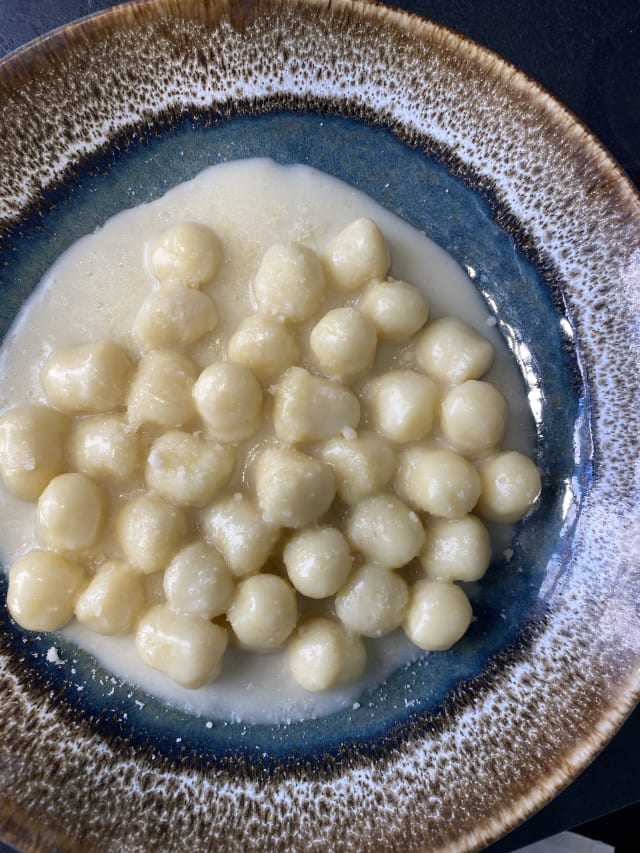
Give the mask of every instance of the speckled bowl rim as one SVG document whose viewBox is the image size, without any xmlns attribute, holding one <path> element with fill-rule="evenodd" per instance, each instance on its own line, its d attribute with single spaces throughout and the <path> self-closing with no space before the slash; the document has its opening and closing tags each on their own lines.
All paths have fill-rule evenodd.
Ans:
<svg viewBox="0 0 640 853">
<path fill-rule="evenodd" d="M 179 9 L 190 10 L 194 34 L 211 31 L 236 48 L 249 31 L 260 34 L 266 46 L 282 59 L 282 71 L 266 74 L 253 64 L 254 76 L 243 82 L 243 98 L 270 98 L 274 104 L 291 105 L 302 89 L 319 103 L 351 104 L 357 117 L 380 118 L 439 155 L 454 170 L 498 198 L 506 228 L 518 231 L 569 285 L 564 293 L 576 319 L 592 383 L 598 476 L 586 507 L 577 549 L 594 561 L 605 552 L 604 538 L 589 533 L 598 526 L 610 536 L 626 534 L 631 546 L 640 539 L 637 474 L 623 470 L 623 457 L 640 431 L 630 402 L 639 398 L 637 380 L 628 370 L 639 362 L 637 321 L 633 320 L 640 284 L 640 198 L 617 164 L 571 113 L 535 83 L 489 51 L 437 25 L 400 11 L 349 0 L 236 3 L 149 0 L 109 9 L 61 29 L 9 55 L 0 65 L 0 103 L 7 104 L 12 92 L 33 74 L 36 80 L 52 68 L 59 73 L 67 56 L 99 36 L 109 38 L 123 26 L 113 44 L 124 51 L 128 29 L 155 22 Z M 476 798 L 474 823 L 433 840 L 418 829 L 402 831 L 405 803 L 386 792 L 380 802 L 379 787 L 390 779 L 384 767 L 355 768 L 331 779 L 331 799 L 343 796 L 356 830 L 341 830 L 335 849 L 399 849 L 402 837 L 415 848 L 464 852 L 491 842 L 545 804 L 595 756 L 624 721 L 640 696 L 640 633 L 633 603 L 639 594 L 638 566 L 626 564 L 615 553 L 597 583 L 586 577 L 591 597 L 582 600 L 573 588 L 567 600 L 561 583 L 549 593 L 567 609 L 539 642 L 551 662 L 557 654 L 561 671 L 571 660 L 584 697 L 578 702 L 576 687 L 560 733 L 569 736 L 569 726 L 588 723 L 588 730 L 558 754 L 556 766 L 535 765 L 509 806 Z M 268 23 L 276 20 L 286 37 L 302 22 L 311 32 L 335 35 L 334 55 L 376 61 L 372 34 L 387 38 L 412 67 L 383 76 L 379 65 L 376 80 L 362 83 L 346 67 L 317 88 L 271 38 Z M 18 150 L 14 173 L 1 175 L 0 234 L 4 217 L 23 210 L 36 200 L 38 186 L 59 179 L 68 159 L 96 149 L 123 120 L 114 101 L 113 124 L 88 121 L 92 137 L 88 143 L 62 133 L 28 169 Z M 20 676 L 3 659 L 2 686 L 14 712 L 24 713 L 23 729 L 9 722 L 22 750 L 29 737 L 36 748 L 70 724 L 50 703 L 35 704 Z M 279 791 L 293 806 L 293 825 L 280 837 L 271 836 L 274 850 L 305 828 L 298 841 L 304 850 L 325 846 L 337 824 L 329 818 L 307 826 L 314 788 L 302 770 L 298 777 L 282 780 Z M 10 795 L 0 808 L 0 824 L 8 840 L 32 850 L 46 849 L 46 831 L 29 825 L 29 813 L 11 815 Z M 423 752 L 415 745 L 395 759 L 395 780 L 434 787 L 434 777 L 426 743 Z M 590 606 L 604 632 L 580 660 L 570 637 L 571 616 Z M 455 720 L 455 734 L 448 747 L 477 735 L 488 715 L 504 712 L 499 695 L 492 695 L 479 707 Z M 172 101 L 202 105 L 212 96 L 211 78 L 202 79 L 202 104 L 174 78 L 163 103 L 130 110 L 128 122 L 147 117 Z M 460 114 L 427 115 L 428 96 L 416 73 L 426 69 L 446 87 L 437 97 L 461 105 Z M 502 162 L 507 138 L 511 162 L 531 152 L 538 178 L 550 169 L 557 179 L 555 185 L 524 186 L 521 171 Z M 78 723 L 76 748 L 63 753 L 71 768 L 85 768 L 75 785 L 87 782 L 87 766 L 71 759 L 79 746 L 109 750 L 97 731 Z M 498 685 L 501 691 L 521 689 L 525 700 L 538 689 L 535 666 L 524 665 Z M 253 821 L 271 820 L 279 833 L 286 830 L 267 787 L 252 792 L 267 798 L 249 808 Z M 532 741 L 514 747 L 512 758 L 501 756 L 491 773 L 508 772 L 523 750 L 550 749 L 548 736 L 540 731 Z M 181 773 L 183 785 L 201 808 L 204 802 L 193 786 L 199 782 L 221 796 L 216 781 L 191 768 Z M 410 803 L 423 809 L 416 819 L 450 820 L 456 816 L 444 794 L 434 794 L 437 809 L 427 815 L 423 799 Z M 617 624 L 609 624 L 591 600 L 599 588 L 616 603 Z M 390 80 L 407 79 L 413 69 L 413 88 L 424 98 L 418 103 L 406 99 L 398 88 L 388 97 Z M 624 352 L 614 352 L 604 333 L 609 323 L 626 345 Z M 611 306 L 603 302 L 609 294 L 600 279 L 620 281 Z M 596 328 L 605 355 L 594 356 L 588 334 Z M 162 792 L 161 775 L 181 772 L 164 765 L 150 783 Z M 496 135 L 475 139 L 469 128 L 479 124 Z M 376 831 L 381 845 L 372 848 L 361 833 Z M 367 813 L 376 808 L 385 814 L 380 825 Z M 35 103 L 45 105 L 37 86 L 30 91 Z M 102 784 L 112 781 L 115 800 L 121 794 L 108 772 Z M 596 504 L 604 493 L 608 499 L 606 514 Z M 167 795 L 166 808 L 177 808 L 180 800 Z M 43 118 L 35 113 L 27 123 L 32 130 Z M 581 213 L 575 222 L 562 221 L 569 211 Z M 622 426 L 615 421 L 621 407 L 628 419 Z M 447 758 L 447 745 L 439 742 L 439 759 Z M 539 708 L 554 704 L 548 692 Z M 339 34 L 349 24 L 349 44 Z M 241 837 L 237 822 L 230 820 L 230 829 Z M 499 107 L 502 124 L 489 115 Z M 463 759 L 449 751 L 450 758 L 464 767 Z M 2 134 L 12 141 L 9 121 Z M 476 756 L 476 761 L 495 759 L 490 754 Z M 619 503 L 612 518 L 612 501 Z"/>
</svg>

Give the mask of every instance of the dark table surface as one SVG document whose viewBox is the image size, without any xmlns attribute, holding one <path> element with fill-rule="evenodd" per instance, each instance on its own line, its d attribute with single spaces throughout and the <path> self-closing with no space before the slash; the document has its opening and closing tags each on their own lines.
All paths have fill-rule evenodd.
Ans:
<svg viewBox="0 0 640 853">
<path fill-rule="evenodd" d="M 490 48 L 527 73 L 564 104 L 600 139 L 636 185 L 640 189 L 640 0 L 525 0 L 389 0 L 389 5 L 395 5 L 440 22 Z M 523 825 L 487 849 L 492 853 L 505 853 L 561 831 L 574 828 L 640 800 L 640 708 L 634 712 L 609 745 L 569 787 Z M 0 57 L 43 33 L 77 18 L 117 4 L 106 0 L 0 0 Z M 11 850 L 0 842 L 0 852 Z"/>
</svg>

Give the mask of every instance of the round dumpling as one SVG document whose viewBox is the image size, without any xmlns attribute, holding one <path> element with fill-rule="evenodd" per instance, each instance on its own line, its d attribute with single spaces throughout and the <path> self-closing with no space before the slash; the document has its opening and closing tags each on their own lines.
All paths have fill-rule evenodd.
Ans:
<svg viewBox="0 0 640 853">
<path fill-rule="evenodd" d="M 188 346 L 216 328 L 218 321 L 218 313 L 212 298 L 201 291 L 189 288 L 156 290 L 149 294 L 142 304 L 133 325 L 133 334 L 138 344 L 143 350 L 162 349 Z"/>
<path fill-rule="evenodd" d="M 438 381 L 449 384 L 457 384 L 472 379 L 478 379 L 485 374 L 493 362 L 493 348 L 490 342 L 468 325 L 453 317 L 444 317 L 430 323 L 415 342 L 415 357 L 420 368 Z"/>
<path fill-rule="evenodd" d="M 193 396 L 197 410 L 205 423 L 211 436 L 220 442 L 236 442 L 244 440 L 257 431 L 261 424 L 263 397 L 262 389 L 255 376 L 246 365 L 232 362 L 216 362 L 203 370 L 193 387 Z"/>
<path fill-rule="evenodd" d="M 490 522 L 513 523 L 524 517 L 534 504 L 541 491 L 541 479 L 539 470 L 533 461 L 523 454 L 516 451 L 503 451 L 482 462 L 478 467 L 481 486 L 481 493 L 476 510 L 481 517 Z"/>
<path fill-rule="evenodd" d="M 299 350 L 294 336 L 283 321 L 257 313 L 243 320 L 233 334 L 228 345 L 228 352 L 230 360 L 246 365 L 262 382 L 269 383 L 274 381 L 286 370 L 299 359 Z"/>
<path fill-rule="evenodd" d="M 318 599 L 334 595 L 346 581 L 352 568 L 352 558 L 348 542 L 340 531 L 333 527 L 313 527 L 303 529 L 293 534 L 285 546 L 283 553 L 283 560 L 290 581 L 298 591 L 309 598 Z"/>
<path fill-rule="evenodd" d="M 46 551 L 32 551 L 17 560 L 10 568 L 7 601 L 8 608 L 12 617 L 21 627 L 31 631 L 52 631 L 61 629 L 72 619 L 76 600 L 88 581 L 86 571 L 81 564 L 57 554 Z"/>
<path fill-rule="evenodd" d="M 473 509 L 480 496 L 481 487 L 478 473 L 473 465 L 463 457 L 447 449 L 416 445 L 401 451 L 395 481 L 396 491 L 412 505 L 434 516 L 448 518 L 458 518 L 467 514 Z"/>
<path fill-rule="evenodd" d="M 39 497 L 37 508 L 36 527 L 38 538 L 43 545 L 54 550 L 67 551 L 80 551 L 85 550 L 96 544 L 102 533 L 105 525 L 107 501 L 102 489 L 92 479 L 81 473 L 66 473 L 53 478 Z"/>
<path fill-rule="evenodd" d="M 281 647 L 296 627 L 298 616 L 296 593 L 289 583 L 279 576 L 267 573 L 260 573 L 242 580 L 238 585 L 236 594 L 227 612 L 229 622 L 241 646 L 257 651 L 270 651 Z"/>
<path fill-rule="evenodd" d="M 328 279 L 337 289 L 344 291 L 354 291 L 373 280 L 385 278 L 390 267 L 390 251 L 386 239 L 375 222 L 367 218 L 363 217 L 353 221 L 335 236 L 326 246 L 322 254 L 323 265 Z"/>
<path fill-rule="evenodd" d="M 379 494 L 364 498 L 352 507 L 346 521 L 346 535 L 350 542 L 367 560 L 381 563 L 392 568 L 398 568 L 407 564 L 417 556 L 424 542 L 424 529 L 416 513 L 393 495 Z"/>
<path fill-rule="evenodd" d="M 350 578 L 338 593 L 335 600 L 336 614 L 348 631 L 368 637 L 380 637 L 389 633 L 402 624 L 409 596 L 408 586 L 404 579 L 390 569 L 379 564 L 372 563 L 361 566 L 353 572 Z"/>
<path fill-rule="evenodd" d="M 335 496 L 335 479 L 330 467 L 323 462 L 291 448 L 275 446 L 258 453 L 253 467 L 257 500 L 266 520 L 281 527 L 299 528 L 311 523 L 323 515 L 329 508 Z"/>
<path fill-rule="evenodd" d="M 127 414 L 130 422 L 136 425 L 150 424 L 166 428 L 179 428 L 191 423 L 196 415 L 192 394 L 192 390 L 199 370 L 192 361 L 182 354 L 171 350 L 155 350 L 142 357 L 138 363 L 129 391 L 127 403 Z"/>
<path fill-rule="evenodd" d="M 166 500 L 177 505 L 201 507 L 210 502 L 227 483 L 231 476 L 235 462 L 234 451 L 194 434 L 172 429 L 155 440 L 150 449 L 145 470 L 145 477 L 148 486 Z"/>
<path fill-rule="evenodd" d="M 310 318 L 320 306 L 324 298 L 325 288 L 325 279 L 320 261 L 312 250 L 295 242 L 275 243 L 265 253 L 255 276 L 253 284 L 254 295 L 259 308 L 263 312 L 274 317 L 300 322 Z"/>
<path fill-rule="evenodd" d="M 471 606 L 463 590 L 453 583 L 425 579 L 417 582 L 412 589 L 404 625 L 405 632 L 412 642 L 422 649 L 427 650 L 442 651 L 448 649 L 462 637 L 470 625 L 473 615 Z"/>
<path fill-rule="evenodd" d="M 158 282 L 164 286 L 179 286 L 198 288 L 214 279 L 218 271 L 221 260 L 221 246 L 217 235 L 205 225 L 193 222 L 184 222 L 171 226 L 150 242 L 147 248 L 147 262 L 149 270 Z"/>
<path fill-rule="evenodd" d="M 10 410 L 0 418 L 0 471 L 4 484 L 9 492 L 16 497 L 28 501 L 36 500 L 50 481 L 65 470 L 65 445 L 70 426 L 68 417 L 49 407 L 37 405 L 22 405 Z"/>
<path fill-rule="evenodd" d="M 41 381 L 49 402 L 58 409 L 69 412 L 105 412 L 118 408 L 124 403 L 132 367 L 129 357 L 122 347 L 111 341 L 98 342 L 60 348 L 52 353 L 43 367 Z"/>
<path fill-rule="evenodd" d="M 363 293 L 358 303 L 358 310 L 372 321 L 380 339 L 395 344 L 401 344 L 409 341 L 413 336 L 426 323 L 428 316 L 428 302 L 423 292 L 417 287 L 406 282 L 390 278 L 385 280 L 372 282 Z"/>
<path fill-rule="evenodd" d="M 326 375 L 349 383 L 364 374 L 372 367 L 377 345 L 377 337 L 375 328 L 369 319 L 354 308 L 348 306 L 333 309 L 324 315 L 312 329 L 309 340 L 309 345 L 315 361 L 322 372 Z"/>
<path fill-rule="evenodd" d="M 325 690 L 339 684 L 356 680 L 362 674 L 366 661 L 366 648 L 361 638 L 347 631 L 338 621 L 321 617 L 316 617 L 307 620 L 297 628 L 287 647 L 287 656 L 290 669 L 297 682 L 308 691 L 317 692 Z"/>
</svg>

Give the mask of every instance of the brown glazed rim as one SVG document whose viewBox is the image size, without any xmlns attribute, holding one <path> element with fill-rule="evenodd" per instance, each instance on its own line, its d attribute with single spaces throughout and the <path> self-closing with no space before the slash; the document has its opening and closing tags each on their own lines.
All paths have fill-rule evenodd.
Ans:
<svg viewBox="0 0 640 853">
<path fill-rule="evenodd" d="M 548 633 L 536 647 L 544 662 L 524 661 L 495 679 L 495 695 L 479 696 L 477 709 L 468 705 L 462 718 L 443 719 L 429 746 L 415 740 L 357 778 L 350 766 L 337 778 L 314 779 L 314 770 L 302 768 L 299 775 L 252 804 L 240 778 L 227 800 L 240 816 L 229 820 L 228 849 L 242 849 L 244 816 L 268 850 L 318 849 L 332 841 L 336 850 L 433 850 L 457 853 L 480 849 L 540 809 L 588 764 L 616 732 L 640 697 L 640 642 L 636 617 L 625 609 L 619 625 L 609 625 L 597 596 L 604 591 L 620 609 L 638 597 L 639 582 L 617 553 L 595 579 L 584 568 L 597 565 L 607 545 L 593 530 L 606 528 L 611 539 L 624 529 L 637 538 L 637 509 L 628 506 L 635 484 L 623 465 L 638 416 L 631 404 L 638 399 L 631 373 L 638 347 L 616 354 L 607 337 L 611 324 L 626 342 L 638 331 L 631 314 L 636 291 L 609 293 L 605 271 L 624 282 L 635 272 L 633 253 L 640 252 L 640 197 L 620 168 L 581 123 L 542 88 L 493 53 L 443 27 L 401 11 L 350 0 L 203 0 L 142 0 L 109 9 L 62 28 L 10 54 L 0 64 L 0 103 L 7 125 L 0 129 L 0 165 L 15 165 L 0 171 L 0 226 L 37 203 L 41 188 L 62 179 L 69 149 L 82 159 L 126 126 L 110 93 L 83 89 L 81 75 L 70 67 L 93 51 L 105 69 L 107 47 L 126 56 L 128 34 L 134 32 L 149 57 L 159 36 L 181 52 L 183 29 L 194 42 L 223 30 L 222 43 L 241 46 L 244 33 L 258 34 L 292 74 L 276 69 L 271 93 L 242 95 L 245 108 L 260 110 L 263 103 L 296 107 L 304 98 L 359 117 L 378 115 L 408 141 L 438 154 L 452 168 L 495 197 L 504 222 L 557 270 L 560 281 L 576 280 L 566 297 L 575 315 L 594 389 L 594 418 L 598 453 L 606 445 L 608 456 L 587 507 L 573 583 L 558 584 L 551 594 L 556 606 Z M 88 803 L 73 829 L 68 812 L 44 826 L 55 797 L 45 797 L 34 776 L 25 780 L 25 790 L 39 790 L 39 815 L 7 787 L 0 802 L 0 829 L 8 841 L 30 851 L 108 849 L 110 844 L 133 850 L 155 849 L 160 837 L 123 798 L 127 783 L 160 789 L 163 772 L 179 790 L 181 772 L 175 767 L 150 765 L 147 755 L 124 756 L 85 720 L 68 729 L 68 719 L 30 685 L 27 676 L 5 659 L 1 685 L 7 701 L 0 766 L 16 778 L 32 759 L 47 780 L 43 745 L 51 742 L 51 762 L 63 762 L 71 790 L 60 793 L 81 802 L 76 786 L 86 785 Z M 47 146 L 21 146 L 11 119 L 22 116 L 31 135 L 47 121 L 47 84 L 63 73 L 94 98 L 94 107 L 105 110 L 105 123 L 83 113 L 90 137 L 83 144 L 72 121 L 51 124 Z M 311 50 L 295 41 L 298 25 L 336 38 L 311 48 L 322 67 L 329 67 L 328 56 L 372 61 L 373 82 L 357 79 L 357 68 L 334 72 L 350 76 L 351 90 L 325 90 L 291 65 L 291 50 Z M 225 798 L 205 771 L 195 769 L 183 783 L 192 798 L 165 795 L 168 809 L 185 808 L 193 818 L 191 848 L 223 841 L 204 817 L 204 787 Z M 407 118 L 401 84 L 409 81 L 425 99 L 419 72 L 425 67 L 444 88 L 429 102 L 434 114 L 425 116 L 421 99 Z M 169 97 L 184 105 L 199 104 L 196 91 L 181 87 L 179 57 L 170 55 L 161 70 Z M 131 108 L 132 122 L 151 121 L 161 110 L 142 84 L 138 103 Z M 118 815 L 100 814 L 101 829 L 92 835 L 90 794 L 98 791 Z M 387 39 L 415 67 L 399 71 L 380 56 Z M 415 787 L 430 784 L 437 813 L 416 797 Z M 547 167 L 559 188 L 530 187 L 530 173 L 539 181 Z M 112 761 L 93 767 L 96 788 L 91 789 L 92 751 L 102 748 Z M 502 780 L 525 755 L 531 757 L 522 779 Z M 474 757 L 455 749 L 457 734 L 478 749 Z M 459 117 L 449 110 L 457 93 L 469 94 Z M 499 132 L 492 110 L 510 126 L 494 144 L 489 131 Z M 268 26 L 273 20 L 283 27 L 285 51 Z M 540 714 L 540 731 L 522 729 L 535 711 Z M 254 56 L 251 82 L 268 73 Z M 277 794 L 290 805 L 284 818 L 272 801 Z M 628 419 L 623 436 L 614 421 L 620 410 Z M 384 107 L 371 100 L 374 93 L 391 93 Z M 474 137 L 474 114 L 489 138 Z M 200 69 L 205 90 L 216 68 Z M 124 91 L 145 80 L 114 81 Z M 337 819 L 313 808 L 324 800 Z M 122 817 L 131 822 L 131 836 L 121 834 Z M 375 811 L 386 815 L 384 825 L 372 823 Z M 607 520 L 596 501 L 606 494 Z M 491 735 L 502 748 L 496 756 L 490 748 Z M 428 776 L 437 757 L 440 777 Z M 464 780 L 454 786 L 449 766 Z M 410 824 L 407 802 L 414 810 L 416 826 Z M 504 739 L 507 729 L 523 741 Z M 88 760 L 78 761 L 77 750 L 84 749 Z M 130 779 L 119 788 L 117 774 Z M 19 100 L 28 92 L 28 110 Z M 483 764 L 476 778 L 469 769 Z M 226 84 L 221 71 L 215 83 Z M 354 817 L 354 832 L 345 824 Z"/>
</svg>

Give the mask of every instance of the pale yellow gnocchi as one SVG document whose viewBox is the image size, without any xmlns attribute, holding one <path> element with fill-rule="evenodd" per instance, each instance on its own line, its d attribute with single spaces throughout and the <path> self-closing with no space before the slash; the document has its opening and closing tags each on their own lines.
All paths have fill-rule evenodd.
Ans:
<svg viewBox="0 0 640 853">
<path fill-rule="evenodd" d="M 511 524 L 526 515 L 539 497 L 542 474 L 528 456 L 502 448 L 508 417 L 508 401 L 484 376 L 494 360 L 491 342 L 454 316 L 429 320 L 429 301 L 419 287 L 391 276 L 391 248 L 375 221 L 360 217 L 329 239 L 304 233 L 310 245 L 284 239 L 245 259 L 246 279 L 237 300 L 222 291 L 210 296 L 224 257 L 232 269 L 238 247 L 227 247 L 206 223 L 181 222 L 152 237 L 145 249 L 149 289 L 122 341 L 138 344 L 137 360 L 117 341 L 99 341 L 53 350 L 40 374 L 48 405 L 20 405 L 0 417 L 0 473 L 7 489 L 17 498 L 35 502 L 35 536 L 41 547 L 16 560 L 9 573 L 8 605 L 11 616 L 27 630 L 58 630 L 73 618 L 100 634 L 131 635 L 141 661 L 187 689 L 196 689 L 221 675 L 229 640 L 246 653 L 282 652 L 294 680 L 312 694 L 360 679 L 367 663 L 366 643 L 396 632 L 424 650 L 446 650 L 464 635 L 474 616 L 462 584 L 479 581 L 491 567 L 491 542 L 485 522 Z"/>
<path fill-rule="evenodd" d="M 123 348 L 111 341 L 95 342 L 57 349 L 50 355 L 42 370 L 41 379 L 42 385 L 49 402 L 58 409 L 69 412 L 105 412 L 118 408 L 124 404 L 132 368 L 131 360 Z"/>
<path fill-rule="evenodd" d="M 0 472 L 4 485 L 12 495 L 26 501 L 36 500 L 51 480 L 65 471 L 65 451 L 70 422 L 66 416 L 52 408 L 40 405 L 21 405 L 7 412 L 0 419 Z"/>
<path fill-rule="evenodd" d="M 183 222 L 169 227 L 149 242 L 147 249 L 147 265 L 154 278 L 163 286 L 199 288 L 214 279 L 220 266 L 222 254 L 220 242 L 216 234 L 204 224 L 193 222 Z"/>
</svg>

